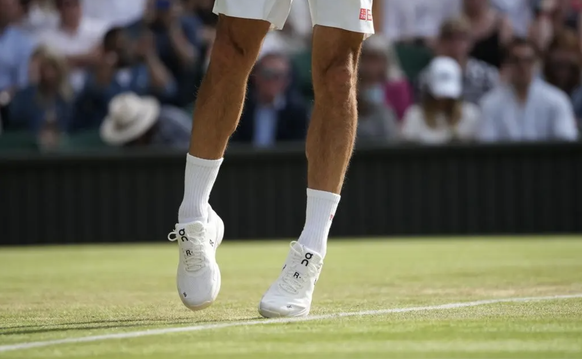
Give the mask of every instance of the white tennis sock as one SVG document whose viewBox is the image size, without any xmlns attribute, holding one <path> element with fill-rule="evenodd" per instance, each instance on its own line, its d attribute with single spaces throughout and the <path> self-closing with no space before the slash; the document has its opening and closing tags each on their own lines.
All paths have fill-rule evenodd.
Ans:
<svg viewBox="0 0 582 359">
<path fill-rule="evenodd" d="M 178 218 L 178 223 L 183 224 L 198 221 L 206 222 L 208 215 L 208 203 L 211 191 L 218 175 L 219 169 L 224 159 L 214 160 L 207 160 L 195 157 L 189 154 L 187 156 L 185 175 L 185 184 L 184 197 L 179 209 Z"/>
<path fill-rule="evenodd" d="M 307 197 L 306 220 L 304 228 L 299 238 L 299 243 L 321 255 L 323 258 L 326 254 L 328 237 L 332 222 L 341 197 L 342 196 L 329 192 L 307 189 Z"/>
</svg>

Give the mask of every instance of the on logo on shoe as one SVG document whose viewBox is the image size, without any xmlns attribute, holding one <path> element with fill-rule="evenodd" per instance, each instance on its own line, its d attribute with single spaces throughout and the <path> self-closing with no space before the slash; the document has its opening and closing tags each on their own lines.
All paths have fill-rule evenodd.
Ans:
<svg viewBox="0 0 582 359">
<path fill-rule="evenodd" d="M 313 254 L 308 252 L 308 253 L 305 254 L 305 259 L 302 260 L 301 263 L 302 264 L 307 267 L 309 264 L 309 260 L 312 259 L 313 255 Z"/>
</svg>

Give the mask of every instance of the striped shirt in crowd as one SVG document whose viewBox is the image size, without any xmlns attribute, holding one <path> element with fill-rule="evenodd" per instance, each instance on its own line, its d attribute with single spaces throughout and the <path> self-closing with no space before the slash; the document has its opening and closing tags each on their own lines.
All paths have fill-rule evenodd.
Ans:
<svg viewBox="0 0 582 359">
<path fill-rule="evenodd" d="M 499 71 L 494 67 L 482 61 L 473 58 L 469 58 L 464 69 L 463 80 L 463 99 L 468 102 L 478 104 L 483 96 L 495 87 L 496 87 L 499 81 Z M 419 98 L 426 84 L 427 70 L 423 70 L 419 76 L 417 90 L 417 94 Z"/>
</svg>

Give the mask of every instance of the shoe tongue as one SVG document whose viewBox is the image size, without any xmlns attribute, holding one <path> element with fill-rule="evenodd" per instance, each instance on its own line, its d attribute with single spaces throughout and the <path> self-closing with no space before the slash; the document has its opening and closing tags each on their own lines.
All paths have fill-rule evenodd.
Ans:
<svg viewBox="0 0 582 359">
<path fill-rule="evenodd" d="M 324 261 L 323 260 L 322 256 L 318 253 L 309 249 L 298 242 L 297 242 L 293 244 L 293 248 L 300 254 L 300 256 L 314 263 L 315 264 L 320 264 Z"/>
<path fill-rule="evenodd" d="M 190 224 L 185 227 L 188 233 L 191 234 L 195 234 L 203 231 L 205 227 L 203 223 L 199 222 L 195 222 Z"/>
</svg>

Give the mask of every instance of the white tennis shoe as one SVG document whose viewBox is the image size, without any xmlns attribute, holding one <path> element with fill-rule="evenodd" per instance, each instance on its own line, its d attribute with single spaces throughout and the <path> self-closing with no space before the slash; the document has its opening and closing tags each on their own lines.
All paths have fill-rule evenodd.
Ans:
<svg viewBox="0 0 582 359">
<path fill-rule="evenodd" d="M 281 273 L 278 278 L 271 286 L 264 295 L 259 304 L 259 312 L 262 316 L 267 318 L 284 317 L 299 317 L 309 315 L 315 285 L 319 277 L 323 264 L 323 258 L 318 254 L 308 249 L 297 242 L 291 242 L 291 249 Z"/>
<path fill-rule="evenodd" d="M 168 235 L 169 241 L 177 241 L 179 246 L 179 262 L 177 272 L 177 288 L 181 299 L 185 306 L 192 310 L 201 310 L 211 305 L 217 298 L 221 285 L 221 277 L 220 270 L 215 257 L 217 247 L 221 244 L 224 233 L 224 225 L 222 219 L 209 207 L 209 215 L 207 223 L 196 222 L 181 226 L 177 225 L 175 230 Z"/>
</svg>

